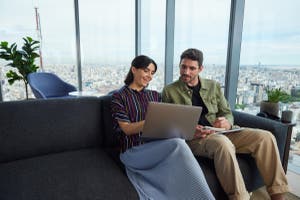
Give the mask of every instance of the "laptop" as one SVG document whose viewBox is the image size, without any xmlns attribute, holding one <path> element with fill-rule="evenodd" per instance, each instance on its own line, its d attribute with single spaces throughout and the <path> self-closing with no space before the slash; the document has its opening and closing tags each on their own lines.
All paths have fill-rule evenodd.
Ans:
<svg viewBox="0 0 300 200">
<path fill-rule="evenodd" d="M 195 132 L 195 128 L 197 124 L 202 111 L 202 107 L 198 106 L 183 105 L 177 104 L 173 104 L 157 102 L 149 102 L 145 119 L 145 122 L 142 133 L 142 139 L 147 140 L 163 139 L 179 137 L 190 141 L 193 137 Z"/>
</svg>

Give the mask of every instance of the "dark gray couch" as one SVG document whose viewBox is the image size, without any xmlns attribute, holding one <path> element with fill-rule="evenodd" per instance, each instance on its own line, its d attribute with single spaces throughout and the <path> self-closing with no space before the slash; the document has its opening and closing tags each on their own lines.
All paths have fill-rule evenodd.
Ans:
<svg viewBox="0 0 300 200">
<path fill-rule="evenodd" d="M 40 100 L 5 102 L 0 102 L 0 200 L 35 200 L 39 199 L 46 200 L 60 199 L 67 200 L 138 199 L 137 194 L 128 179 L 118 159 L 116 148 L 116 141 L 112 133 L 110 107 L 111 96 L 106 96 L 99 98 L 81 98 Z M 286 136 L 286 127 L 280 123 L 242 113 L 234 112 L 237 123 L 243 126 L 259 127 L 272 131 L 276 137 L 282 159 Z M 247 187 L 251 191 L 263 185 L 253 160 L 247 155 L 239 155 L 239 162 Z M 212 160 L 198 157 L 197 158 L 205 174 L 210 187 L 217 199 L 227 199 L 216 177 Z"/>
</svg>

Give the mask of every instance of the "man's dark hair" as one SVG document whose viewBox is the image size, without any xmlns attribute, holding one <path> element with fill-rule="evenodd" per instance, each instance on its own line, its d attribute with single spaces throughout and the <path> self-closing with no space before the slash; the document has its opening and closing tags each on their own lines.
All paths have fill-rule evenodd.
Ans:
<svg viewBox="0 0 300 200">
<path fill-rule="evenodd" d="M 157 69 L 157 65 L 154 60 L 148 57 L 149 56 L 142 55 L 138 55 L 140 56 L 135 57 L 130 65 L 138 69 L 144 69 L 148 67 L 151 63 L 153 64 L 155 68 L 155 73 Z M 134 76 L 132 72 L 131 67 L 130 67 L 129 71 L 124 81 L 124 82 L 126 85 L 130 85 L 133 81 L 134 80 Z"/>
<path fill-rule="evenodd" d="M 202 51 L 199 50 L 194 48 L 190 48 L 186 50 L 181 54 L 180 61 L 181 64 L 182 59 L 190 59 L 198 62 L 200 68 L 201 65 L 202 67 L 203 61 L 203 55 Z"/>
</svg>

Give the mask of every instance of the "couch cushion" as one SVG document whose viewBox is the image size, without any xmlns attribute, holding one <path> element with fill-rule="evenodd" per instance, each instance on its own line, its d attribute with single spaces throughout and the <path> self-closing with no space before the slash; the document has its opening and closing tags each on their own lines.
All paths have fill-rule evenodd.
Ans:
<svg viewBox="0 0 300 200">
<path fill-rule="evenodd" d="M 98 146 L 102 143 L 101 128 L 102 130 L 101 109 L 100 99 L 95 98 L 78 98 L 58 99 L 36 100 L 25 101 L 3 102 L 0 103 L 0 162 L 5 162 L 44 154 L 88 147 Z"/>
<path fill-rule="evenodd" d="M 250 154 L 239 154 L 237 155 L 239 166 L 241 170 L 244 180 L 247 190 L 251 192 L 263 186 L 264 185 L 263 180 L 259 172 L 256 164 L 254 159 L 252 158 Z"/>
<path fill-rule="evenodd" d="M 216 199 L 226 199 L 226 195 L 221 186 L 216 175 L 214 166 L 213 161 L 214 160 L 210 159 L 204 157 L 196 156 L 196 158 L 201 167 L 211 191 Z"/>
<path fill-rule="evenodd" d="M 100 149 L 88 149 L 84 150 L 72 151 L 67 152 L 52 154 L 0 164 L 0 200 L 41 200 L 48 200 L 58 199 L 69 200 L 80 200 L 121 199 L 138 199 L 137 193 L 129 181 L 127 177 L 111 159 Z"/>
</svg>

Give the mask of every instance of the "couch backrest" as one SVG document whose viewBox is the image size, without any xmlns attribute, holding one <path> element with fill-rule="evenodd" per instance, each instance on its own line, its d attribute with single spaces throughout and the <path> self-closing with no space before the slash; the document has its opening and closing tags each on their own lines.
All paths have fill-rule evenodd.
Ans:
<svg viewBox="0 0 300 200">
<path fill-rule="evenodd" d="M 103 126 L 104 134 L 104 147 L 112 149 L 114 149 L 117 147 L 119 147 L 117 135 L 113 130 L 112 119 L 111 106 L 112 94 L 104 96 L 103 95 L 100 99 L 102 100 L 102 105 L 103 117 L 102 115 L 103 120 L 104 128 Z"/>
<path fill-rule="evenodd" d="M 101 101 L 95 97 L 77 98 L 57 99 L 37 100 L 5 102 L 0 102 L 0 162 L 5 162 L 45 154 L 98 146 L 102 144 L 102 113 Z"/>
</svg>

